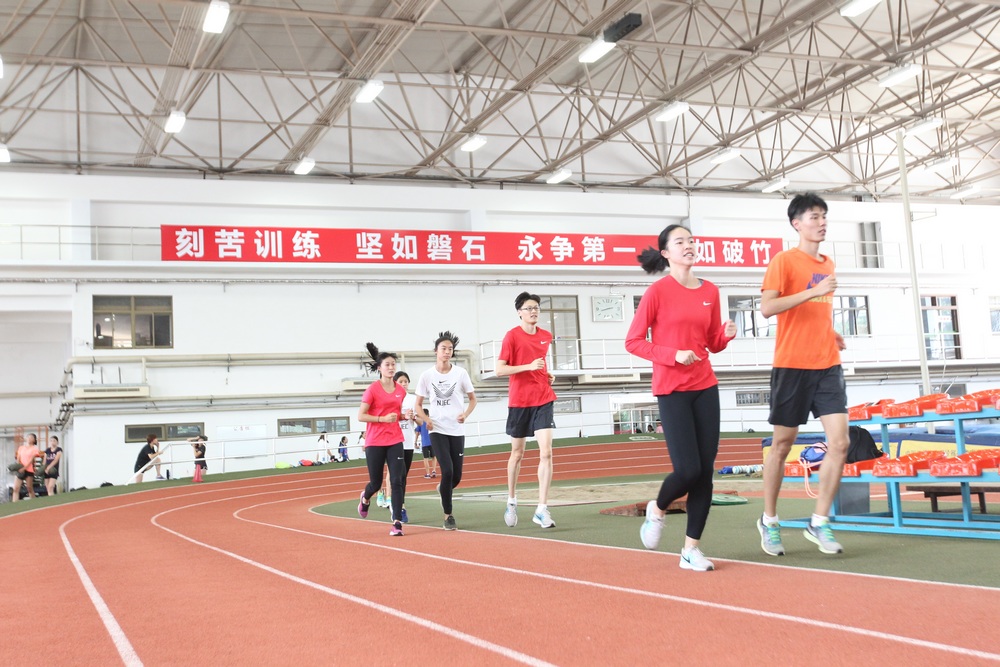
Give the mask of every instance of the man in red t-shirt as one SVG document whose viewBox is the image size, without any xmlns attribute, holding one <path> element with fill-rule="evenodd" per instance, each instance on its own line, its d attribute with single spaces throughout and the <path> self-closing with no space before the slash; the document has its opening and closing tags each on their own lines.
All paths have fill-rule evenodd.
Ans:
<svg viewBox="0 0 1000 667">
<path fill-rule="evenodd" d="M 12 502 L 20 501 L 20 494 L 22 483 L 26 484 L 27 491 L 29 498 L 35 498 L 34 484 L 35 466 L 35 459 L 42 454 L 37 445 L 37 436 L 29 433 L 26 437 L 26 443 L 19 446 L 15 454 L 16 461 L 21 465 L 20 469 L 16 471 L 12 497 Z"/>
<path fill-rule="evenodd" d="M 784 463 L 802 425 L 808 421 L 810 411 L 821 421 L 826 435 L 828 449 L 820 470 L 819 492 L 814 512 L 803 535 L 827 554 L 841 553 L 844 549 L 834 538 L 829 522 L 829 513 L 839 486 L 849 444 L 846 388 L 839 352 L 845 348 L 844 338 L 833 329 L 833 294 L 837 286 L 833 260 L 819 252 L 820 243 L 826 238 L 828 206 L 823 199 L 811 192 L 793 197 L 788 209 L 789 221 L 799 234 L 799 246 L 777 254 L 769 264 L 762 283 L 761 312 L 765 317 L 777 316 L 777 337 L 771 379 L 771 405 L 769 421 L 774 427 L 772 444 L 764 465 L 764 515 L 757 520 L 762 549 L 769 555 L 780 556 L 784 554 L 777 513 L 777 501 L 784 474 Z"/>
<path fill-rule="evenodd" d="M 506 433 L 511 436 L 512 448 L 508 463 L 508 501 L 504 516 L 506 524 L 511 528 L 517 524 L 516 486 L 527 438 L 533 436 L 538 440 L 540 458 L 537 473 L 539 485 L 539 503 L 532 520 L 544 528 L 555 527 L 547 506 L 547 499 L 552 477 L 552 446 L 554 423 L 554 403 L 556 396 L 551 386 L 554 378 L 546 369 L 546 358 L 553 338 L 551 333 L 537 327 L 540 309 L 540 296 L 523 292 L 515 298 L 515 307 L 521 321 L 520 325 L 510 330 L 504 337 L 497 362 L 496 374 L 501 377 L 510 376 Z"/>
</svg>

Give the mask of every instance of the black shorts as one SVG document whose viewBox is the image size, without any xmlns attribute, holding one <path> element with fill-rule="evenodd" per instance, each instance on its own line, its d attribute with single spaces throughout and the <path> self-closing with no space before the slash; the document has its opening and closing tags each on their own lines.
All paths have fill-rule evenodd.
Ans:
<svg viewBox="0 0 1000 667">
<path fill-rule="evenodd" d="M 810 410 L 816 418 L 826 415 L 847 413 L 846 387 L 842 367 L 838 365 L 826 369 L 812 370 L 781 368 L 773 368 L 770 381 L 771 395 L 769 423 L 776 426 L 797 427 L 808 422 Z"/>
<path fill-rule="evenodd" d="M 24 481 L 34 478 L 34 473 L 23 469 L 15 473 L 18 479 Z"/>
<path fill-rule="evenodd" d="M 421 451 L 423 458 L 434 458 L 433 450 L 432 446 L 422 446 Z"/>
<path fill-rule="evenodd" d="M 554 401 L 540 406 L 530 407 L 509 407 L 506 425 L 506 434 L 513 438 L 525 438 L 534 436 L 536 431 L 555 428 L 554 417 Z"/>
<path fill-rule="evenodd" d="M 59 479 L 59 473 L 58 468 L 50 472 L 46 470 L 43 474 L 45 479 Z"/>
</svg>

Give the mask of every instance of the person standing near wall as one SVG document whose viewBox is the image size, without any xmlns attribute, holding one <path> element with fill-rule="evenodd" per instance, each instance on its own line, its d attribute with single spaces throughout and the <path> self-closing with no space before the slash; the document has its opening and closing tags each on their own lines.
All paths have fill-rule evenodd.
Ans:
<svg viewBox="0 0 1000 667">
<path fill-rule="evenodd" d="M 367 424 L 364 449 L 369 477 L 369 481 L 360 496 L 358 512 L 362 519 L 368 517 L 370 498 L 382 488 L 383 468 L 388 465 L 392 493 L 392 506 L 390 536 L 402 536 L 401 512 L 404 499 L 403 478 L 405 473 L 402 434 L 399 424 L 405 391 L 394 379 L 397 359 L 395 354 L 379 351 L 375 344 L 368 342 L 366 347 L 372 360 L 368 365 L 370 371 L 379 373 L 380 379 L 372 383 L 364 392 L 358 414 L 358 420 Z"/>
<path fill-rule="evenodd" d="M 207 471 L 207 463 L 205 459 L 207 451 L 207 437 L 203 435 L 199 435 L 189 439 L 192 444 L 194 456 L 194 472 L 193 481 L 199 483 L 203 481 L 203 476 Z"/>
<path fill-rule="evenodd" d="M 404 499 L 408 476 L 414 456 L 415 447 L 414 440 L 414 428 L 416 423 L 415 410 L 416 396 L 407 392 L 402 403 L 400 427 L 403 435 L 404 474 L 403 481 Z M 408 392 L 411 377 L 404 371 L 398 371 L 393 379 Z M 401 509 L 400 520 L 404 523 L 408 523 L 408 515 L 404 504 Z"/>
<path fill-rule="evenodd" d="M 437 477 L 437 466 L 429 433 L 426 422 L 419 422 L 415 430 L 416 435 L 419 439 L 419 445 L 421 450 L 425 473 L 424 478 L 433 478 Z M 430 413 L 424 407 L 424 413 L 430 420 L 431 416 Z"/>
<path fill-rule="evenodd" d="M 438 486 L 444 517 L 444 529 L 456 531 L 457 525 L 453 513 L 453 490 L 461 483 L 463 467 L 465 442 L 464 422 L 478 405 L 471 379 L 465 369 L 450 363 L 459 339 L 449 331 L 439 333 L 434 346 L 436 359 L 435 366 L 422 373 L 417 383 L 415 408 L 419 419 L 425 422 L 429 432 L 433 449 L 436 453 L 441 469 L 441 481 Z M 433 420 L 423 408 L 425 399 L 433 408 Z M 463 404 L 462 393 L 468 397 L 468 407 Z"/>
<path fill-rule="evenodd" d="M 21 466 L 15 471 L 15 479 L 11 501 L 15 502 L 19 501 L 22 484 L 26 484 L 29 498 L 35 498 L 34 484 L 35 468 L 35 459 L 42 455 L 37 445 L 37 435 L 32 433 L 27 435 L 24 443 L 19 446 L 15 453 L 15 460 Z"/>
<path fill-rule="evenodd" d="M 835 539 L 829 524 L 829 513 L 838 490 L 849 445 L 849 426 L 845 380 L 840 361 L 840 351 L 845 350 L 844 338 L 833 329 L 833 294 L 837 286 L 834 261 L 819 252 L 820 244 L 826 238 L 828 205 L 813 192 L 795 196 L 788 206 L 789 222 L 799 235 L 798 246 L 776 254 L 766 270 L 761 289 L 761 313 L 766 317 L 778 316 L 775 355 L 770 381 L 771 399 L 769 421 L 774 427 L 772 443 L 764 464 L 764 514 L 757 521 L 763 552 L 779 557 L 785 552 L 780 535 L 777 507 L 786 458 L 797 436 L 800 425 L 807 423 L 810 411 L 822 422 L 828 447 L 819 474 L 819 489 L 814 512 L 803 535 L 817 545 L 823 554 L 840 554 L 844 549 Z"/>
<path fill-rule="evenodd" d="M 736 335 L 736 324 L 731 321 L 722 322 L 719 290 L 714 284 L 696 277 L 692 271 L 697 259 L 696 239 L 682 225 L 669 225 L 658 236 L 658 249 L 649 248 L 637 257 L 644 270 L 651 274 L 670 269 L 669 274 L 649 287 L 641 299 L 626 338 L 625 347 L 630 353 L 653 362 L 652 393 L 656 396 L 668 451 L 674 470 L 664 479 L 656 499 L 647 504 L 645 520 L 640 529 L 640 538 L 646 549 L 655 549 L 659 545 L 666 510 L 672 502 L 687 494 L 687 525 L 680 563 L 681 568 L 699 571 L 713 570 L 715 565 L 702 554 L 700 543 L 712 502 L 714 465 L 719 446 L 720 426 L 720 407 L 718 383 L 708 358 L 709 353 L 721 352 Z"/>
<path fill-rule="evenodd" d="M 539 503 L 531 520 L 545 529 L 556 526 L 546 505 L 553 474 L 552 447 L 554 424 L 554 403 L 556 396 L 551 386 L 555 377 L 546 370 L 546 358 L 551 346 L 552 334 L 537 326 L 540 310 L 540 297 L 523 291 L 515 300 L 515 307 L 520 319 L 520 325 L 512 329 L 504 336 L 495 371 L 498 377 L 510 376 L 506 432 L 511 438 L 512 447 L 508 463 L 508 499 L 504 517 L 506 524 L 511 528 L 517 524 L 516 486 L 527 438 L 534 436 L 539 445 L 538 485 Z"/>
<path fill-rule="evenodd" d="M 59 469 L 63 451 L 59 444 L 59 438 L 54 435 L 50 436 L 48 446 L 44 453 L 45 458 L 44 465 L 43 474 L 45 482 L 46 494 L 51 497 L 56 494 L 56 488 L 59 476 Z"/>
</svg>

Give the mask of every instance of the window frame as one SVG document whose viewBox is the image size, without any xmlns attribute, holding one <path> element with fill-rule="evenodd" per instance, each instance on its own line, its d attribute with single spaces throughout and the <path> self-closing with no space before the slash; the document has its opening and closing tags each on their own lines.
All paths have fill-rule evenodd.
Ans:
<svg viewBox="0 0 1000 667">
<path fill-rule="evenodd" d="M 167 423 L 147 424 L 124 424 L 124 443 L 145 443 L 148 435 L 153 433 L 160 441 L 179 441 L 204 434 L 205 430 L 204 422 L 171 422 Z M 130 435 L 130 430 L 141 430 L 141 435 Z"/>
<path fill-rule="evenodd" d="M 298 437 L 314 435 L 319 435 L 325 432 L 329 434 L 336 433 L 351 433 L 351 424 L 349 416 L 325 416 L 323 417 L 311 417 L 285 418 L 277 420 L 277 434 L 279 438 L 286 437 Z M 308 421 L 312 430 L 308 432 L 301 431 L 291 432 L 283 432 L 282 427 L 290 425 L 293 423 L 303 423 Z M 316 422 L 329 422 L 333 424 L 334 428 L 327 426 L 319 426 Z M 339 428 L 340 423 L 346 424 L 346 428 Z"/>
<path fill-rule="evenodd" d="M 120 350 L 149 349 L 174 349 L 173 314 L 173 295 L 95 295 L 91 299 L 92 313 L 92 344 L 95 349 L 116 349 Z M 116 336 L 115 324 L 118 317 L 128 320 L 128 345 L 115 344 L 115 340 L 125 340 L 125 336 Z M 139 324 L 139 319 L 148 320 L 148 343 L 144 342 L 146 338 L 140 335 L 146 327 Z M 107 336 L 101 327 L 105 326 L 111 322 L 111 331 Z M 163 335 L 167 338 L 166 344 L 161 343 Z M 163 299 L 166 303 L 154 303 Z M 128 306 L 122 302 L 127 299 Z"/>
</svg>

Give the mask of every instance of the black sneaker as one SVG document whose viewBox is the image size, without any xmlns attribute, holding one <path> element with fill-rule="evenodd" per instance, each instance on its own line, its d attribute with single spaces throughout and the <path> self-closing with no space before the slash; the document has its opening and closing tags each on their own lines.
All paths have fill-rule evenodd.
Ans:
<svg viewBox="0 0 1000 667">
<path fill-rule="evenodd" d="M 444 530 L 457 530 L 457 525 L 455 520 L 453 516 L 448 516 L 444 523 Z"/>
</svg>

